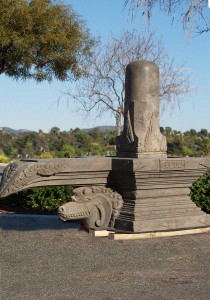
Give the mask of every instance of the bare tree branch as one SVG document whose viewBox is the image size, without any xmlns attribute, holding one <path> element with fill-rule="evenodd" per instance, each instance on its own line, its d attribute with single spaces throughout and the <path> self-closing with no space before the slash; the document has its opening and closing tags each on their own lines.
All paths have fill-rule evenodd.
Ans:
<svg viewBox="0 0 210 300">
<path fill-rule="evenodd" d="M 172 24 L 175 17 L 178 19 L 181 18 L 184 32 L 187 33 L 188 38 L 190 38 L 193 32 L 197 34 L 202 34 L 202 33 L 210 31 L 210 10 L 208 6 L 207 0 L 184 0 L 180 1 L 176 0 L 125 0 L 124 7 L 129 6 L 129 14 L 131 14 L 131 17 L 134 18 L 136 11 L 140 10 L 142 12 L 142 16 L 146 16 L 149 25 L 152 14 L 152 11 L 155 6 L 159 6 L 160 10 L 166 13 L 172 17 Z"/>
<path fill-rule="evenodd" d="M 112 36 L 111 42 L 105 45 L 99 42 L 96 47 L 92 59 L 88 62 L 89 76 L 80 80 L 72 91 L 66 92 L 70 96 L 80 105 L 81 109 L 89 113 L 94 110 L 100 116 L 107 111 L 111 111 L 120 122 L 119 112 L 123 115 L 125 85 L 124 84 L 126 67 L 131 61 L 138 60 L 148 60 L 153 61 L 159 66 L 160 72 L 160 96 L 162 102 L 171 104 L 178 103 L 180 98 L 184 94 L 189 93 L 190 89 L 189 84 L 189 77 L 184 66 L 176 67 L 174 60 L 169 59 L 161 41 L 157 39 L 153 32 L 146 36 L 135 31 L 132 32 L 124 31 L 120 37 Z"/>
</svg>

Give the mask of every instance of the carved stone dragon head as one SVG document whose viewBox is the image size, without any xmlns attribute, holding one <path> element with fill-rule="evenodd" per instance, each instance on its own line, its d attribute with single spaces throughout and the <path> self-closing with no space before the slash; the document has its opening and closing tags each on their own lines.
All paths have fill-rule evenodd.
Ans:
<svg viewBox="0 0 210 300">
<path fill-rule="evenodd" d="M 91 187 L 82 187 L 74 189 L 74 194 L 71 198 L 72 201 L 65 204 L 59 207 L 58 212 L 60 217 L 63 221 L 72 220 L 77 220 L 82 219 L 83 223 L 86 228 L 102 228 L 113 227 L 115 219 L 119 214 L 123 204 L 122 196 L 115 192 L 110 189 L 102 187 L 97 187 L 93 186 Z"/>
</svg>

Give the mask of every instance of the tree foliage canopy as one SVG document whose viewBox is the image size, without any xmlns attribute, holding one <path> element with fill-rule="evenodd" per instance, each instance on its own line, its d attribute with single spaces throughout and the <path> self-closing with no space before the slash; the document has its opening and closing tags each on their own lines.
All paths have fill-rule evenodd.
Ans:
<svg viewBox="0 0 210 300">
<path fill-rule="evenodd" d="M 40 81 L 46 80 L 51 81 L 54 77 L 59 80 L 65 80 L 80 77 L 84 72 L 82 61 L 91 54 L 91 47 L 93 42 L 90 38 L 88 31 L 80 18 L 71 8 L 51 0 L 0 0 L 0 74 L 4 74 L 14 78 L 26 79 L 31 78 Z"/>
<path fill-rule="evenodd" d="M 40 158 L 65 157 L 81 156 L 108 155 L 115 156 L 116 135 L 116 131 L 114 127 L 109 127 L 93 128 L 88 130 L 72 129 L 69 131 L 62 131 L 57 127 L 53 127 L 47 134 L 40 130 L 36 132 L 29 131 L 16 133 L 6 131 L 9 129 L 4 129 L 0 130 L 0 162 L 8 162 L 8 157 L 11 159 Z M 167 138 L 168 156 L 190 156 L 197 157 L 206 156 L 210 157 L 210 132 L 206 129 L 202 128 L 198 133 L 194 128 L 182 133 L 169 127 L 161 127 L 160 130 Z"/>
</svg>

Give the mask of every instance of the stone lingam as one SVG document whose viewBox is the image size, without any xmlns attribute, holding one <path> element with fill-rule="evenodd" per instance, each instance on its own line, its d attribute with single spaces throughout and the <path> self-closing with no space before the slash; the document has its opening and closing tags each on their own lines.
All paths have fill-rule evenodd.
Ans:
<svg viewBox="0 0 210 300">
<path fill-rule="evenodd" d="M 159 158 L 166 157 L 167 155 L 166 137 L 160 133 L 159 122 L 159 114 L 160 100 L 159 96 L 160 92 L 159 81 L 159 71 L 157 66 L 155 63 L 146 61 L 134 61 L 128 65 L 126 69 L 125 90 L 124 124 L 124 128 L 122 133 L 117 140 L 117 152 L 119 157 L 126 157 L 143 158 L 152 157 Z"/>
<path fill-rule="evenodd" d="M 205 213 L 192 202 L 189 196 L 189 187 L 210 165 L 210 157 L 192 158 L 187 157 L 167 158 L 166 151 L 166 139 L 159 131 L 159 71 L 155 63 L 147 61 L 133 61 L 126 68 L 125 91 L 124 128 L 122 133 L 117 139 L 117 157 L 52 159 L 44 159 L 24 160 L 17 163 L 9 164 L 4 171 L 0 188 L 0 196 L 4 197 L 22 190 L 34 187 L 58 185 L 70 185 L 75 187 L 71 201 L 61 206 L 58 211 L 61 219 L 65 221 L 78 219 L 82 220 L 87 228 L 103 229 L 109 227 L 128 232 L 143 232 L 172 230 L 210 226 L 210 215 Z"/>
</svg>

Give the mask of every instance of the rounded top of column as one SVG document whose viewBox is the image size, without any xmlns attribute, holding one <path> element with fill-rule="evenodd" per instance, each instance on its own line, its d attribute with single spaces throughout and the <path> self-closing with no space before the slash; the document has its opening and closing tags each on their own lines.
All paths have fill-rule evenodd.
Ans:
<svg viewBox="0 0 210 300">
<path fill-rule="evenodd" d="M 127 65 L 127 69 L 134 69 L 132 70 L 139 69 L 144 69 L 142 68 L 149 70 L 149 69 L 154 70 L 154 69 L 158 70 L 158 66 L 154 63 L 156 62 L 144 60 L 135 60 L 137 61 L 133 61 Z"/>
<path fill-rule="evenodd" d="M 145 102 L 149 106 L 151 102 L 155 102 L 159 107 L 159 71 L 158 67 L 154 62 L 145 60 L 137 60 L 128 64 L 126 69 L 125 84 L 125 98 L 130 101 Z M 151 95 L 150 100 L 148 99 L 148 95 Z"/>
</svg>

